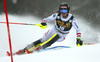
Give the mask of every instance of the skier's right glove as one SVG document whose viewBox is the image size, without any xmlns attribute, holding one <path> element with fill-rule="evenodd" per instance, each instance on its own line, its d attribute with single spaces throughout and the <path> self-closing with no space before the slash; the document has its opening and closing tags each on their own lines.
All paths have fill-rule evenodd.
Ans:
<svg viewBox="0 0 100 62">
<path fill-rule="evenodd" d="M 46 29 L 47 28 L 47 24 L 44 22 L 41 23 L 36 26 L 38 26 L 43 29 Z"/>
<path fill-rule="evenodd" d="M 76 43 L 78 47 L 85 45 L 84 44 L 82 40 L 80 39 L 82 38 L 77 38 L 77 42 Z"/>
</svg>

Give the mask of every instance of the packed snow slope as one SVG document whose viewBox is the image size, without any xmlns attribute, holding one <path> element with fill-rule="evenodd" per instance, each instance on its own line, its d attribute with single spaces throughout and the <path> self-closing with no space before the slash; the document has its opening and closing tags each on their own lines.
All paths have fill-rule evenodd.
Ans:
<svg viewBox="0 0 100 62">
<path fill-rule="evenodd" d="M 60 42 L 57 42 L 50 47 L 62 45 L 65 46 L 70 46 L 73 48 L 65 48 L 56 50 L 52 50 L 43 52 L 37 52 L 32 54 L 28 54 L 19 56 L 17 55 L 13 56 L 14 62 L 67 62 L 65 61 L 70 62 L 100 62 L 100 44 L 92 45 L 85 45 L 81 47 L 77 47 L 76 44 L 76 32 L 74 28 L 72 28 L 70 32 L 64 41 Z M 48 25 L 47 29 L 44 30 L 40 28 L 37 26 L 24 25 L 20 25 L 10 24 L 10 32 L 11 36 L 12 48 L 13 52 L 15 52 L 21 49 L 22 49 L 29 44 L 42 37 L 43 34 L 48 30 L 54 26 L 53 24 L 48 23 Z M 100 40 L 100 36 L 99 32 L 96 31 L 91 28 L 89 24 L 87 26 L 87 23 L 83 21 L 85 20 L 80 17 L 77 17 L 78 23 L 82 32 L 83 36 L 82 34 L 82 40 L 84 40 L 84 42 L 94 42 L 98 40 L 99 43 Z M 9 51 L 9 44 L 6 24 L 2 24 L 0 23 L 0 62 L 11 62 L 9 57 L 6 55 L 6 51 Z M 23 23 L 31 23 L 35 24 L 42 23 L 38 20 L 42 20 L 34 16 L 21 16 L 13 15 L 9 15 L 9 20 L 10 22 Z M 4 22 L 6 21 L 5 15 L 3 14 L 1 15 L 0 16 L 0 22 Z M 95 31 L 96 36 L 93 34 Z"/>
<path fill-rule="evenodd" d="M 13 56 L 14 60 L 14 62 L 100 62 L 100 44 L 96 45 L 89 46 L 75 47 L 66 49 L 54 50 L 52 50 L 43 52 L 39 52 L 31 54 L 24 55 L 18 56 Z M 4 56 L 6 57 L 0 57 L 0 62 L 10 62 L 10 57 Z"/>
</svg>

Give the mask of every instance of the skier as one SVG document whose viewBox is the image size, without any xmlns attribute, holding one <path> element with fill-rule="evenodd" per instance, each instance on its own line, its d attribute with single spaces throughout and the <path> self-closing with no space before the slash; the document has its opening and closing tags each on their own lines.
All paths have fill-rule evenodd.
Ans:
<svg viewBox="0 0 100 62">
<path fill-rule="evenodd" d="M 65 2 L 64 2 L 60 4 L 59 9 L 57 12 L 58 13 L 55 13 L 48 17 L 43 19 L 42 22 L 41 24 L 40 22 L 40 26 L 43 30 L 44 29 L 47 27 L 47 24 L 45 23 L 50 22 L 56 20 L 56 22 L 54 26 L 43 35 L 43 37 L 36 41 L 35 41 L 27 46 L 23 49 L 18 51 L 18 52 L 15 53 L 18 54 L 24 54 L 26 50 L 27 51 L 30 53 L 34 50 L 44 49 L 48 47 L 53 44 L 53 43 L 57 41 L 57 42 L 61 42 L 61 41 L 65 40 L 65 39 L 73 25 L 74 29 L 75 28 L 77 36 L 77 41 L 76 42 L 77 46 L 82 46 L 83 45 L 83 41 L 81 39 L 81 33 L 79 27 L 77 23 L 77 21 L 74 16 L 70 13 L 70 6 Z M 48 40 L 49 40 L 47 43 L 42 46 L 40 46 L 40 44 Z M 57 33 L 52 39 L 51 37 L 56 33 Z"/>
</svg>

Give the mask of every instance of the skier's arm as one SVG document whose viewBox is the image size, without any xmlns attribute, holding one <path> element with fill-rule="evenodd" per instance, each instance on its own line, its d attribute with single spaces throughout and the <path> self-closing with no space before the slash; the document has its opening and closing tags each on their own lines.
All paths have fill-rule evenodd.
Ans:
<svg viewBox="0 0 100 62">
<path fill-rule="evenodd" d="M 74 17 L 72 24 L 76 31 L 76 34 L 78 38 L 81 38 L 81 32 L 79 27 L 77 23 L 77 21 Z"/>
<path fill-rule="evenodd" d="M 39 24 L 40 28 L 45 29 L 46 29 L 47 25 L 46 22 L 49 22 L 55 20 L 56 18 L 57 13 L 53 14 L 52 15 L 48 17 L 43 19 L 42 21 L 43 22 Z"/>
<path fill-rule="evenodd" d="M 52 15 L 48 17 L 43 19 L 42 22 L 50 22 L 55 20 L 57 15 L 57 13 L 56 13 L 52 14 Z"/>
<path fill-rule="evenodd" d="M 74 17 L 72 24 L 76 31 L 77 37 L 77 43 L 76 41 L 77 46 L 82 46 L 83 45 L 83 41 L 81 39 L 81 32 L 79 27 L 77 23 L 77 21 Z"/>
</svg>

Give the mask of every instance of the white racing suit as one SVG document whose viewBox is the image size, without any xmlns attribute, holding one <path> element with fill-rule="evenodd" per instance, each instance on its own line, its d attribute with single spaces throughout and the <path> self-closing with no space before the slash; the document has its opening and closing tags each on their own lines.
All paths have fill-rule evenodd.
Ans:
<svg viewBox="0 0 100 62">
<path fill-rule="evenodd" d="M 81 37 L 81 33 L 76 20 L 72 14 L 69 14 L 67 18 L 63 18 L 61 14 L 60 13 L 56 13 L 46 18 L 44 18 L 42 22 L 50 22 L 56 20 L 56 22 L 54 26 L 43 35 L 41 39 L 37 40 L 34 42 L 25 47 L 23 51 L 25 52 L 25 50 L 32 51 L 33 49 L 36 50 L 43 49 L 51 45 L 55 42 L 57 41 L 58 42 L 63 41 L 66 37 L 73 25 L 73 27 L 74 27 L 76 31 L 77 37 Z M 42 42 L 42 44 L 49 40 L 51 37 L 52 39 L 52 37 L 56 32 L 57 34 L 58 35 L 54 37 L 56 38 L 54 38 L 47 43 L 45 44 L 41 47 L 39 46 Z"/>
<path fill-rule="evenodd" d="M 50 22 L 56 20 L 55 26 L 54 26 L 49 30 L 45 33 L 41 39 L 41 42 L 44 42 L 49 39 L 56 33 L 61 37 L 57 40 L 59 42 L 64 40 L 72 27 L 73 26 L 74 27 L 76 31 L 77 37 L 81 37 L 81 33 L 78 25 L 76 20 L 73 15 L 69 13 L 68 17 L 67 18 L 63 18 L 63 16 L 59 13 L 55 13 L 50 16 L 46 18 L 44 18 L 42 22 Z"/>
</svg>

